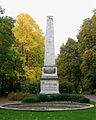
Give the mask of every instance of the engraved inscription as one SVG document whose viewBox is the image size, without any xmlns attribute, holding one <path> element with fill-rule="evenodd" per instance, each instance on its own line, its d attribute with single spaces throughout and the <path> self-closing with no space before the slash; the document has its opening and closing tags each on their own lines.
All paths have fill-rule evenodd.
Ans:
<svg viewBox="0 0 96 120">
<path fill-rule="evenodd" d="M 44 68 L 44 73 L 47 74 L 55 74 L 56 73 L 56 69 L 54 68 Z"/>
<path fill-rule="evenodd" d="M 50 92 L 55 91 L 55 92 L 58 91 L 58 83 L 55 81 L 42 81 L 42 90 L 47 92 L 50 91 Z"/>
</svg>

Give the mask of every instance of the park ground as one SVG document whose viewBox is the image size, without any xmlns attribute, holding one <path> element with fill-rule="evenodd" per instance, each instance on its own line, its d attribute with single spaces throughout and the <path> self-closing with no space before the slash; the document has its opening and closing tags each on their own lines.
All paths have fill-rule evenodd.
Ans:
<svg viewBox="0 0 96 120">
<path fill-rule="evenodd" d="M 52 112 L 40 112 L 24 111 L 20 111 L 6 110 L 0 109 L 0 120 L 96 120 L 96 97 L 95 95 L 84 95 L 87 97 L 94 101 L 95 102 L 92 102 L 95 106 L 94 108 L 83 110 L 75 110 L 71 111 L 73 110 L 68 111 Z M 9 101 L 8 98 L 3 97 L 1 98 L 0 99 L 0 104 L 11 103 L 13 103 L 13 101 Z"/>
</svg>

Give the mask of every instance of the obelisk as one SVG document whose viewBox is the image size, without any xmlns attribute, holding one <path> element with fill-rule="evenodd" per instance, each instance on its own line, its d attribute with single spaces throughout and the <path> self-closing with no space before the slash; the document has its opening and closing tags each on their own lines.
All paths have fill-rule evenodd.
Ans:
<svg viewBox="0 0 96 120">
<path fill-rule="evenodd" d="M 59 83 L 57 73 L 57 68 L 55 62 L 55 57 L 54 42 L 54 29 L 53 20 L 53 16 L 47 16 L 47 22 L 46 29 L 45 44 L 45 51 L 44 62 L 44 66 L 42 68 L 42 73 L 41 82 L 41 86 L 40 84 L 41 89 L 40 93 L 43 94 L 58 94 L 59 92 Z"/>
</svg>

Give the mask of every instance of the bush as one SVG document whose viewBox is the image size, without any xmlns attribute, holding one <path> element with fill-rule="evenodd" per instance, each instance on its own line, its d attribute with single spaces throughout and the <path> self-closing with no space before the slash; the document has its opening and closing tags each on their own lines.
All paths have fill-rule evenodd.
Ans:
<svg viewBox="0 0 96 120">
<path fill-rule="evenodd" d="M 49 101 L 49 96 L 45 94 L 40 94 L 36 97 L 38 98 L 40 102 L 44 102 Z"/>
<path fill-rule="evenodd" d="M 90 100 L 87 98 L 80 98 L 79 101 L 79 103 L 90 103 Z"/>
<path fill-rule="evenodd" d="M 94 89 L 93 92 L 93 94 L 96 94 L 96 89 Z"/>
<path fill-rule="evenodd" d="M 79 99 L 84 98 L 84 96 L 77 94 L 70 94 L 70 100 L 75 102 L 79 102 Z"/>
<path fill-rule="evenodd" d="M 8 94 L 8 99 L 11 100 L 16 101 L 14 100 L 18 101 L 16 100 L 21 100 L 25 97 L 28 97 L 33 95 L 29 93 L 15 92 L 17 93 L 13 92 L 12 92 Z"/>
<path fill-rule="evenodd" d="M 23 99 L 23 102 L 33 102 L 31 103 L 36 102 L 44 102 L 57 101 L 68 101 L 79 102 L 83 102 L 83 100 L 85 104 L 85 102 L 88 103 L 89 103 L 88 99 L 83 96 L 76 94 L 65 94 L 51 95 L 46 95 L 42 94 L 40 95 L 35 96 L 31 97 L 28 97 Z"/>
<path fill-rule="evenodd" d="M 61 101 L 61 94 L 56 94 L 58 95 L 49 95 L 49 101 Z"/>
<path fill-rule="evenodd" d="M 34 94 L 38 94 L 39 92 L 39 82 L 37 81 L 27 80 L 24 82 L 22 82 L 21 89 L 22 92 L 28 92 Z"/>
<path fill-rule="evenodd" d="M 40 102 L 39 98 L 37 96 L 33 96 L 31 97 L 27 97 L 23 98 L 22 102 L 31 103 L 35 103 Z"/>
<path fill-rule="evenodd" d="M 64 82 L 60 82 L 60 91 L 59 89 L 60 93 L 72 93 L 74 91 L 74 87 L 72 83 L 66 81 Z"/>
</svg>

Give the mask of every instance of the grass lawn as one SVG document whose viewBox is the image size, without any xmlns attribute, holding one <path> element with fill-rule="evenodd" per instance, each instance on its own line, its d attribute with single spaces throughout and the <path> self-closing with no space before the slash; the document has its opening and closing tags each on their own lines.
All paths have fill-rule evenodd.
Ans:
<svg viewBox="0 0 96 120">
<path fill-rule="evenodd" d="M 95 107 L 91 109 L 81 110 L 76 110 L 70 111 L 72 110 L 68 111 L 56 112 L 36 112 L 22 111 L 18 111 L 6 110 L 0 109 L 0 120 L 96 120 L 96 102 L 94 103 L 95 105 Z"/>
</svg>

